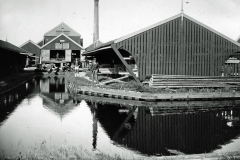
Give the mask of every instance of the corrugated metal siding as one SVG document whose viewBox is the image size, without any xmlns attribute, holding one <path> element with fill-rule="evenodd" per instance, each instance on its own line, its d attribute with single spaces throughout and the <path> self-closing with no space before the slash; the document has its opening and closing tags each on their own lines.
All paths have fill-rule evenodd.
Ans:
<svg viewBox="0 0 240 160">
<path fill-rule="evenodd" d="M 140 80 L 144 80 L 146 76 L 150 76 L 153 74 L 178 75 L 186 75 L 209 76 L 220 76 L 222 71 L 222 66 L 229 55 L 234 52 L 240 49 L 240 47 L 226 39 L 202 26 L 184 17 L 183 22 L 180 17 L 151 29 L 117 43 L 117 47 L 120 47 L 132 54 L 137 64 Z"/>
</svg>

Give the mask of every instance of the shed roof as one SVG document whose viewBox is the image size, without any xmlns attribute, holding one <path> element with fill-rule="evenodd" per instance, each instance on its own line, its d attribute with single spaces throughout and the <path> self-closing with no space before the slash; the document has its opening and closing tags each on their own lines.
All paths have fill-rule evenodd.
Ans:
<svg viewBox="0 0 240 160">
<path fill-rule="evenodd" d="M 40 46 L 32 41 L 30 40 L 28 40 L 28 41 L 21 45 L 20 48 L 29 43 L 31 43 L 37 47 L 40 48 Z"/>
<path fill-rule="evenodd" d="M 240 36 L 239 36 L 236 41 L 239 43 L 240 43 Z"/>
<path fill-rule="evenodd" d="M 12 44 L 8 42 L 0 40 L 0 48 L 1 48 L 12 51 L 20 53 L 27 53 L 31 54 L 31 53 L 27 51 Z"/>
<path fill-rule="evenodd" d="M 41 47 L 43 44 L 43 40 L 41 40 L 36 43 L 36 44 Z"/>
<path fill-rule="evenodd" d="M 177 18 L 181 17 L 182 15 L 183 14 L 177 14 L 179 15 L 176 15 L 167 19 L 152 25 L 148 27 L 144 28 L 140 30 L 127 35 L 120 38 L 114 40 L 114 43 L 117 43 L 129 38 L 137 35 L 141 33 L 156 27 L 160 25 L 168 22 Z M 205 28 L 222 37 L 239 46 L 240 46 L 240 44 L 219 32 L 200 22 L 189 16 L 185 14 L 184 13 L 183 16 L 184 17 L 192 21 Z"/>
<path fill-rule="evenodd" d="M 83 55 L 88 54 L 86 53 L 92 52 L 96 50 L 98 50 L 102 48 L 108 47 L 115 42 L 112 40 L 111 41 L 104 43 L 101 44 L 96 47 L 94 47 L 94 44 L 92 44 L 88 47 L 86 48 L 86 52 L 83 53 Z"/>
<path fill-rule="evenodd" d="M 89 52 L 93 52 L 95 50 L 99 50 L 100 48 L 104 48 L 111 45 L 113 43 L 117 43 L 132 37 L 142 33 L 146 31 L 161 25 L 163 24 L 171 21 L 182 16 L 192 21 L 205 28 L 222 37 L 239 46 L 240 46 L 240 43 L 239 43 L 228 37 L 217 31 L 202 23 L 189 16 L 185 14 L 182 15 L 181 13 L 159 22 L 137 31 L 129 34 L 125 36 L 121 37 L 98 46 L 98 47 L 89 48 L 89 50 L 85 50 L 87 51 L 82 55 L 85 55 L 89 53 Z M 240 42 L 240 37 L 238 39 Z"/>
</svg>

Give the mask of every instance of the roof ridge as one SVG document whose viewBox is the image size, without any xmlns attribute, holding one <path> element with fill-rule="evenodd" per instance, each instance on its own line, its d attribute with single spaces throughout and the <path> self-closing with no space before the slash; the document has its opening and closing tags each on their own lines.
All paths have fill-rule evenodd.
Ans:
<svg viewBox="0 0 240 160">
<path fill-rule="evenodd" d="M 30 42 L 39 48 L 40 48 L 40 46 L 31 40 L 29 40 L 23 44 L 19 46 L 20 48 L 27 44 L 29 42 Z"/>
<path fill-rule="evenodd" d="M 160 25 L 170 21 L 177 18 L 182 16 L 182 13 L 178 14 L 169 18 L 156 23 L 149 26 L 141 29 L 132 33 L 131 33 L 127 35 L 114 40 L 114 43 L 117 43 L 124 40 L 136 35 L 137 35 L 148 30 L 156 27 Z"/>
<path fill-rule="evenodd" d="M 239 36 L 236 41 L 240 40 L 240 34 Z"/>
<path fill-rule="evenodd" d="M 71 41 L 82 49 L 84 49 L 81 45 L 76 42 L 65 34 L 63 33 L 60 34 L 48 42 L 39 48 L 41 48 L 41 49 L 45 47 L 45 46 L 49 44 L 58 38 L 63 35 L 64 36 L 70 40 Z"/>
<path fill-rule="evenodd" d="M 240 46 L 240 42 L 239 44 L 237 41 L 235 41 L 232 39 L 223 34 L 216 30 L 210 27 L 195 19 L 185 14 L 183 14 L 185 18 L 187 18 L 192 21 L 196 23 L 209 30 L 222 37 L 237 45 L 238 46 Z"/>
<path fill-rule="evenodd" d="M 60 24 L 55 27 L 44 34 L 44 36 L 57 28 L 62 25 L 64 25 L 68 27 L 77 34 L 81 37 L 80 33 L 77 32 L 66 24 L 67 23 L 61 22 Z"/>
<path fill-rule="evenodd" d="M 3 45 L 0 45 L 0 47 L 13 51 L 21 53 L 21 52 L 24 53 L 28 53 L 33 54 L 31 52 L 27 51 L 26 50 L 19 47 L 9 42 L 8 42 L 1 40 L 0 41 Z"/>
</svg>

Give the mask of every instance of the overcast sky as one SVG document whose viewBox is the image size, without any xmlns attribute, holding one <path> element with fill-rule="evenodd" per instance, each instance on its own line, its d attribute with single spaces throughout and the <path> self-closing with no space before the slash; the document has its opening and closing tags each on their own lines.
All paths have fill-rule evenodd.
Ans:
<svg viewBox="0 0 240 160">
<path fill-rule="evenodd" d="M 83 41 L 83 47 L 87 47 L 91 44 L 93 39 L 92 35 L 93 31 L 93 16 L 94 0 L 0 0 L 0 39 L 5 41 L 7 36 L 8 43 L 9 42 L 19 46 L 29 40 L 31 40 L 36 43 L 43 39 L 44 34 L 58 25 L 62 22 L 64 22 L 76 31 L 81 34 Z M 180 13 L 181 9 L 181 0 L 99 0 L 100 41 L 105 42 L 119 38 L 126 35 L 176 15 Z M 184 0 L 184 13 L 232 39 L 235 40 L 240 36 L 240 0 Z"/>
</svg>

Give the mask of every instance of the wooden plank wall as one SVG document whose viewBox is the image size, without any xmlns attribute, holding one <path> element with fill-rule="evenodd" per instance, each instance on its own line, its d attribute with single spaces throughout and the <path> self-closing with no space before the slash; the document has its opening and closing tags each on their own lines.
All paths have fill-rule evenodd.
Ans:
<svg viewBox="0 0 240 160">
<path fill-rule="evenodd" d="M 141 81 L 153 74 L 176 75 L 184 75 L 207 76 L 222 76 L 222 67 L 229 56 L 232 53 L 240 50 L 240 47 L 236 45 L 224 38 L 196 23 L 184 17 L 182 22 L 181 16 L 180 17 L 143 32 L 139 34 L 117 43 L 117 47 L 121 47 L 132 55 L 133 55 L 138 67 L 138 74 Z"/>
</svg>

